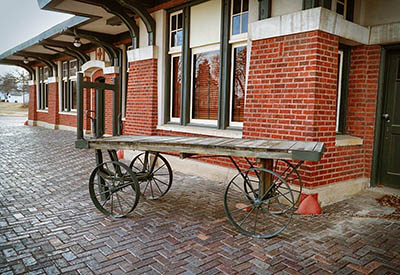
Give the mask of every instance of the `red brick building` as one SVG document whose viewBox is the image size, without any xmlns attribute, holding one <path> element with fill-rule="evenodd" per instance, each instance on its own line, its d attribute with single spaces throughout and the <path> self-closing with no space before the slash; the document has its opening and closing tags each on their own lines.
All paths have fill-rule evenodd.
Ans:
<svg viewBox="0 0 400 275">
<path fill-rule="evenodd" d="M 400 187 L 400 18 L 398 1 L 386 1 L 384 6 L 377 1 L 361 0 L 284 0 L 200 0 L 106 1 L 84 0 L 37 0 L 42 9 L 71 13 L 77 15 L 30 40 L 0 55 L 0 63 L 24 67 L 31 72 L 29 115 L 29 124 L 73 131 L 76 126 L 76 71 L 83 72 L 87 80 L 111 82 L 114 76 L 120 78 L 122 133 L 152 135 L 192 135 L 246 138 L 324 141 L 327 149 L 321 162 L 306 162 L 301 171 L 306 192 L 319 192 L 323 203 L 330 203 L 369 186 L 384 185 Z M 193 170 L 210 169 L 209 177 L 223 179 L 230 170 L 201 162 Z M 105 95 L 106 109 L 106 133 L 111 133 L 111 92 Z M 94 110 L 94 91 L 86 90 L 85 95 L 85 110 Z M 223 160 L 213 159 L 208 163 L 227 166 Z M 90 121 L 85 119 L 85 130 L 91 131 Z M 189 169 L 175 160 L 177 168 Z"/>
</svg>

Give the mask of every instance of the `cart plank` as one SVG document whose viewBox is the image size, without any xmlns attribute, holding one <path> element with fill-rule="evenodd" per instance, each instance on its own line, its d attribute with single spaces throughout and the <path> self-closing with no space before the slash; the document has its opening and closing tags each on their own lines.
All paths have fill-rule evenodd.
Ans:
<svg viewBox="0 0 400 275">
<path fill-rule="evenodd" d="M 186 153 L 195 154 L 208 154 L 226 156 L 253 157 L 269 159 L 306 160 L 316 161 L 320 160 L 324 150 L 324 144 L 320 142 L 279 140 L 243 139 L 228 138 L 208 137 L 162 136 L 125 136 L 106 137 L 98 139 L 88 139 L 89 148 L 94 149 L 123 149 L 142 150 L 166 152 Z"/>
</svg>

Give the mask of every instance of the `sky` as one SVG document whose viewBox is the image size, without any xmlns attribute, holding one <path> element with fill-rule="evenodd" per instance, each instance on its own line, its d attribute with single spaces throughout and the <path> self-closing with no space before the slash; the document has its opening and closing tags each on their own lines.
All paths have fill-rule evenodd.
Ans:
<svg viewBox="0 0 400 275">
<path fill-rule="evenodd" d="M 57 24 L 68 19 L 71 15 L 62 13 L 40 10 L 38 5 L 37 0 L 0 0 L 0 54 L 30 39 Z M 0 65 L 0 76 L 9 71 L 14 71 L 19 67 Z"/>
</svg>

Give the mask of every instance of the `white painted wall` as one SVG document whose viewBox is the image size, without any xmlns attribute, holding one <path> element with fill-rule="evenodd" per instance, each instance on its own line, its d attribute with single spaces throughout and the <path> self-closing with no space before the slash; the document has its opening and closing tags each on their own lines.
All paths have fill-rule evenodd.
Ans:
<svg viewBox="0 0 400 275">
<path fill-rule="evenodd" d="M 195 6 L 191 7 L 190 40 L 190 46 L 191 48 L 209 44 L 219 43 L 220 39 L 221 17 L 221 0 L 211 0 Z"/>
<path fill-rule="evenodd" d="M 273 17 L 300 11 L 302 10 L 302 1 L 304 0 L 272 0 L 271 7 L 271 16 Z"/>
<path fill-rule="evenodd" d="M 365 26 L 369 26 L 385 24 L 397 22 L 400 22 L 400 0 L 386 0 L 382 1 L 372 0 L 362 0 L 362 5 L 364 5 L 364 13 L 362 17 L 362 21 L 360 23 Z"/>
</svg>

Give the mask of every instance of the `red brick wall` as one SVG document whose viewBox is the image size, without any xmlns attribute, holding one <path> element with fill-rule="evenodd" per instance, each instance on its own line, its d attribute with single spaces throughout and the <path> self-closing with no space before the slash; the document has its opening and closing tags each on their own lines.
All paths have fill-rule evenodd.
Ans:
<svg viewBox="0 0 400 275">
<path fill-rule="evenodd" d="M 338 37 L 319 31 L 262 40 L 253 42 L 252 46 L 244 122 L 243 138 L 270 138 L 296 140 L 324 141 L 327 149 L 321 162 L 306 162 L 302 170 L 302 179 L 307 186 L 316 186 L 363 177 L 369 177 L 369 168 L 371 162 L 374 125 L 374 112 L 376 104 L 377 78 L 379 67 L 379 50 L 375 47 L 369 49 L 370 54 L 357 54 L 352 61 L 351 75 L 364 75 L 366 81 L 358 92 L 364 91 L 369 96 L 362 99 L 364 107 L 360 110 L 357 101 L 361 95 L 350 92 L 349 100 L 354 102 L 350 104 L 348 116 L 350 120 L 355 122 L 353 126 L 358 127 L 360 118 L 354 117 L 354 108 L 362 118 L 363 123 L 362 128 L 365 146 L 355 146 L 335 147 L 335 137 L 337 71 Z M 350 134 L 355 134 L 350 123 L 348 126 Z M 360 71 L 360 65 L 364 70 Z"/>
<path fill-rule="evenodd" d="M 37 118 L 36 108 L 37 104 L 36 89 L 36 85 L 32 85 L 30 86 L 29 87 L 29 96 L 28 115 L 28 120 L 36 120 Z"/>
<path fill-rule="evenodd" d="M 104 94 L 105 102 L 105 133 L 108 134 L 112 135 L 112 106 L 113 92 L 111 91 L 105 91 L 105 96 Z M 105 82 L 108 84 L 112 84 L 113 82 L 113 77 L 117 77 L 119 75 L 117 74 L 109 74 L 105 75 Z"/>
<path fill-rule="evenodd" d="M 48 122 L 55 125 L 59 123 L 58 118 L 59 105 L 58 82 L 48 83 L 48 112 L 49 118 Z"/>
<path fill-rule="evenodd" d="M 130 69 L 128 79 L 127 108 L 126 111 L 126 120 L 123 125 L 123 134 L 152 135 L 156 134 L 157 116 L 157 59 L 151 59 L 147 60 L 130 62 Z"/>
<path fill-rule="evenodd" d="M 72 114 L 59 114 L 59 125 L 69 126 L 72 127 L 76 127 L 77 125 L 77 116 L 75 114 L 71 113 Z"/>
<path fill-rule="evenodd" d="M 352 49 L 351 56 L 351 65 L 349 77 L 348 106 L 346 121 L 346 133 L 363 138 L 364 145 L 363 148 L 364 166 L 364 177 L 370 177 L 372 161 L 372 152 L 373 148 L 376 111 L 376 105 L 378 85 L 380 58 L 381 51 L 380 46 L 360 46 Z"/>
</svg>

